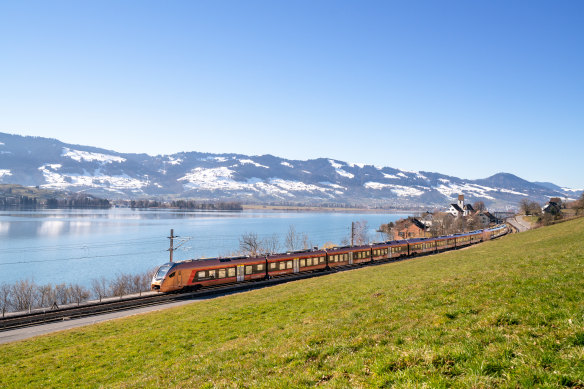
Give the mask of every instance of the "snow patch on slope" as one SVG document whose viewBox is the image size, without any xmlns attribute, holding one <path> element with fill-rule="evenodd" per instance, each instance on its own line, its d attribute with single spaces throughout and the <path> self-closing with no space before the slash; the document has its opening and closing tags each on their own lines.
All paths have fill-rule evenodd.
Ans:
<svg viewBox="0 0 584 389">
<path fill-rule="evenodd" d="M 399 177 L 395 175 L 384 173 L 382 173 L 384 177 L 384 178 L 391 179 L 399 179 Z"/>
<path fill-rule="evenodd" d="M 369 181 L 371 182 L 366 182 L 363 186 L 368 189 L 380 190 L 388 188 L 398 196 L 400 197 L 413 196 L 421 196 L 425 192 L 417 188 L 400 185 L 390 184 L 375 182 Z"/>
<path fill-rule="evenodd" d="M 264 168 L 269 169 L 269 167 L 258 163 L 252 160 L 246 159 L 240 159 L 239 161 L 242 165 L 249 164 L 253 165 L 257 167 L 261 167 Z"/>
<path fill-rule="evenodd" d="M 341 168 L 344 166 L 340 164 L 333 160 L 329 160 L 329 162 L 331 165 L 335 170 L 338 175 L 351 179 L 354 178 L 354 174 L 347 172 Z"/>
<path fill-rule="evenodd" d="M 287 162 L 283 161 L 282 163 L 281 161 L 281 165 L 291 168 L 293 168 L 295 167 L 291 164 Z"/>
<path fill-rule="evenodd" d="M 457 184 L 448 182 L 450 183 L 448 185 L 442 184 L 434 188 L 439 192 L 445 196 L 450 198 L 455 199 L 458 194 L 463 193 L 471 195 L 477 197 L 483 197 L 494 201 L 494 197 L 491 196 L 487 193 L 495 190 L 495 189 L 474 184 Z"/>
<path fill-rule="evenodd" d="M 76 187 L 86 187 L 101 188 L 114 191 L 129 190 L 139 190 L 149 185 L 149 181 L 136 179 L 125 175 L 111 176 L 101 174 L 98 169 L 94 175 L 85 172 L 85 175 L 69 174 L 61 174 L 55 171 L 62 166 L 59 164 L 49 164 L 39 167 L 47 183 L 40 186 L 42 187 L 56 189 L 68 189 Z"/>
<path fill-rule="evenodd" d="M 10 170 L 6 169 L 0 169 L 0 178 L 4 177 L 5 176 L 11 176 L 12 174 Z"/>
<path fill-rule="evenodd" d="M 98 153 L 75 150 L 65 147 L 64 146 L 61 156 L 70 158 L 78 162 L 82 162 L 83 161 L 87 162 L 98 161 L 104 163 L 111 163 L 115 162 L 120 163 L 127 161 L 125 158 L 109 155 Z"/>
<path fill-rule="evenodd" d="M 183 159 L 179 158 L 175 158 L 171 156 L 168 156 L 168 161 L 164 162 L 171 165 L 180 165 L 183 161 Z"/>
</svg>

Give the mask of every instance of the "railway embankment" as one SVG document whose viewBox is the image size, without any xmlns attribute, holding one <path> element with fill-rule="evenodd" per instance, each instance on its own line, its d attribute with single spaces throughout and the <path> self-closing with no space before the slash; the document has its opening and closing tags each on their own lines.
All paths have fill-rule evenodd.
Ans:
<svg viewBox="0 0 584 389">
<path fill-rule="evenodd" d="M 330 275 L 219 298 L 145 315 L 141 315 L 0 346 L 0 387 L 68 387 L 72 385 L 92 387 L 210 387 L 237 386 L 268 387 L 329 385 L 335 387 L 418 386 L 489 387 L 584 387 L 584 218 L 513 235 L 463 250 Z"/>
</svg>

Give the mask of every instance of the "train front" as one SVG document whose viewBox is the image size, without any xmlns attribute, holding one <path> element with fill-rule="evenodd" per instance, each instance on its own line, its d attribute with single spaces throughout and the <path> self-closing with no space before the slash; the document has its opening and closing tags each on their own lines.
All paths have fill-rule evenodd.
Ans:
<svg viewBox="0 0 584 389">
<path fill-rule="evenodd" d="M 167 275 L 176 263 L 169 262 L 160 266 L 153 277 L 151 283 L 151 290 L 156 291 L 160 291 L 165 280 Z"/>
</svg>

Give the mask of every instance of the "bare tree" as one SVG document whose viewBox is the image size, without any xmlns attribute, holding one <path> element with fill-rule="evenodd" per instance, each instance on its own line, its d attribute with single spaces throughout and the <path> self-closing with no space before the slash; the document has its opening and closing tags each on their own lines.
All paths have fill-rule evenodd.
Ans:
<svg viewBox="0 0 584 389">
<path fill-rule="evenodd" d="M 255 256 L 262 252 L 262 245 L 260 240 L 257 234 L 252 232 L 248 232 L 243 234 L 239 239 L 239 243 L 240 251 L 245 255 Z"/>
<path fill-rule="evenodd" d="M 71 298 L 73 301 L 77 302 L 77 306 L 78 305 L 83 301 L 87 300 L 90 296 L 90 292 L 85 288 L 84 287 L 77 284 L 70 284 L 69 287 Z"/>
<path fill-rule="evenodd" d="M 530 211 L 530 204 L 528 199 L 525 198 L 521 200 L 519 204 L 521 214 L 528 215 Z"/>
<path fill-rule="evenodd" d="M 151 287 L 151 282 L 154 275 L 157 269 L 152 269 L 142 273 L 141 278 L 141 291 L 149 291 Z"/>
<path fill-rule="evenodd" d="M 281 246 L 280 241 L 278 235 L 274 233 L 270 236 L 267 237 L 263 240 L 262 245 L 266 253 L 277 253 L 281 250 Z"/>
<path fill-rule="evenodd" d="M 130 275 L 119 273 L 110 283 L 110 289 L 113 295 L 121 298 L 126 294 L 130 293 L 131 287 Z"/>
<path fill-rule="evenodd" d="M 355 245 L 363 245 L 369 243 L 368 222 L 365 220 L 358 222 L 354 222 L 353 237 L 353 241 Z"/>
<path fill-rule="evenodd" d="M 107 281 L 105 277 L 101 276 L 100 278 L 91 280 L 91 288 L 95 297 L 99 299 L 100 303 L 102 300 L 102 298 L 107 296 L 108 289 L 107 285 Z"/>
<path fill-rule="evenodd" d="M 576 215 L 578 215 L 584 213 L 584 194 L 583 192 L 576 204 Z"/>
<path fill-rule="evenodd" d="M 296 231 L 294 226 L 290 224 L 285 240 L 285 247 L 288 252 L 299 250 L 301 246 L 300 238 Z"/>
<path fill-rule="evenodd" d="M 65 305 L 70 303 L 71 301 L 72 303 L 71 295 L 71 291 L 69 286 L 64 283 L 60 283 L 62 284 L 55 285 L 55 299 L 54 303 L 61 305 Z"/>
<path fill-rule="evenodd" d="M 472 204 L 474 211 L 485 211 L 486 209 L 486 207 L 483 201 L 477 201 Z"/>
<path fill-rule="evenodd" d="M 46 284 L 48 285 L 39 286 L 38 288 L 39 304 L 40 307 L 47 307 L 51 305 L 56 299 L 55 295 L 55 291 L 52 285 L 50 284 Z"/>
<path fill-rule="evenodd" d="M 28 310 L 32 309 L 36 301 L 35 297 L 36 285 L 33 281 L 27 280 L 20 280 L 15 283 L 12 287 L 13 304 L 16 311 L 21 311 Z"/>
<path fill-rule="evenodd" d="M 12 293 L 12 286 L 8 284 L 4 283 L 0 284 L 0 305 L 2 313 L 3 318 L 4 317 L 5 312 L 10 311 L 12 307 L 11 295 Z"/>
<path fill-rule="evenodd" d="M 382 224 L 379 229 L 379 231 L 382 235 L 384 240 L 393 240 L 393 233 L 394 223 L 390 222 L 386 224 Z"/>
<path fill-rule="evenodd" d="M 312 243 L 308 235 L 309 234 L 303 233 L 302 236 L 302 248 L 306 250 L 312 248 Z"/>
</svg>

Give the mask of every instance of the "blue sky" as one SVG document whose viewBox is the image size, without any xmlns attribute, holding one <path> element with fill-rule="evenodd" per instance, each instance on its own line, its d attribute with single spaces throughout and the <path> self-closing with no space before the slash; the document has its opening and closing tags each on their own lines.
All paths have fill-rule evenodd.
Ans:
<svg viewBox="0 0 584 389">
<path fill-rule="evenodd" d="M 4 1 L 0 3 L 0 132 L 51 137 L 70 143 L 91 145 L 123 152 L 145 152 L 153 155 L 189 151 L 271 154 L 292 159 L 325 157 L 412 170 L 434 171 L 466 178 L 483 178 L 504 170 L 532 181 L 547 181 L 574 188 L 584 188 L 584 1 L 314 1 L 39 1 Z"/>
</svg>

